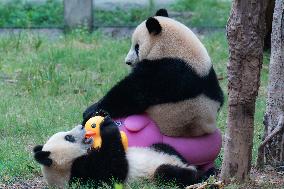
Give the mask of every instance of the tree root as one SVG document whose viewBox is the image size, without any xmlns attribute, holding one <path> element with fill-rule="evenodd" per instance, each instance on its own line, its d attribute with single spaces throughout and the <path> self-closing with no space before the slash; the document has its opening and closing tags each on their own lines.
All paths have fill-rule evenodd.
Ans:
<svg viewBox="0 0 284 189">
<path fill-rule="evenodd" d="M 279 117 L 278 123 L 276 127 L 274 129 L 263 141 L 260 145 L 258 149 L 257 166 L 257 168 L 262 169 L 264 165 L 264 151 L 265 145 L 273 139 L 273 137 L 282 132 L 283 132 L 284 128 L 284 116 L 282 115 L 280 115 L 280 119 Z"/>
</svg>

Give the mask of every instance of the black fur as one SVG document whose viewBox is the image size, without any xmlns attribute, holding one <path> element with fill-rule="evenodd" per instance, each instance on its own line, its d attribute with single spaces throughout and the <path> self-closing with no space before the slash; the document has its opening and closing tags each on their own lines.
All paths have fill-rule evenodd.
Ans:
<svg viewBox="0 0 284 189">
<path fill-rule="evenodd" d="M 183 168 L 176 166 L 166 164 L 162 164 L 164 165 L 159 166 L 155 172 L 154 174 L 154 178 L 160 182 L 164 183 L 165 182 L 173 182 L 182 188 L 183 187 L 191 185 L 197 183 L 197 171 L 195 170 L 190 169 L 186 168 Z"/>
<path fill-rule="evenodd" d="M 204 182 L 205 181 L 211 176 L 217 176 L 218 174 L 218 170 L 214 167 L 211 168 L 206 171 L 204 171 L 198 170 L 198 183 Z"/>
<path fill-rule="evenodd" d="M 178 157 L 183 163 L 188 164 L 189 164 L 184 158 L 181 154 L 180 154 L 171 146 L 167 144 L 160 143 L 156 143 L 150 146 L 150 148 L 151 148 L 158 152 L 162 152 L 170 155 L 174 155 Z M 192 182 L 197 183 L 203 182 L 207 180 L 210 176 L 215 176 L 218 174 L 218 170 L 217 169 L 213 167 L 206 171 L 198 170 L 197 168 L 197 172 L 190 170 L 189 171 L 191 173 L 192 173 L 195 175 L 192 180 Z M 156 178 L 158 174 L 160 178 L 158 179 L 162 179 L 167 180 L 167 178 L 163 177 L 164 171 L 165 169 L 169 171 L 173 170 L 173 173 L 177 171 L 179 167 L 175 168 L 169 168 L 168 166 L 162 165 L 156 172 Z M 178 185 L 183 184 L 181 183 L 177 183 Z M 185 178 L 186 176 L 187 175 L 183 176 Z M 185 172 L 189 172 L 187 171 L 185 171 Z"/>
<path fill-rule="evenodd" d="M 146 22 L 146 26 L 150 34 L 154 34 L 155 35 L 159 34 L 162 30 L 162 28 L 158 20 L 152 17 L 148 18 Z"/>
<path fill-rule="evenodd" d="M 145 112 L 148 107 L 159 104 L 165 103 L 182 101 L 187 99 L 194 98 L 201 94 L 204 94 L 210 98 L 223 104 L 223 93 L 220 87 L 213 67 L 211 68 L 209 73 L 207 76 L 201 77 L 185 62 L 183 60 L 171 58 L 165 58 L 157 60 L 144 60 L 138 63 L 133 69 L 131 73 L 118 83 L 98 102 L 92 105 L 86 109 L 83 115 L 83 126 L 89 118 L 93 116 L 96 111 L 102 109 L 108 112 L 111 117 L 121 117 Z"/>
<path fill-rule="evenodd" d="M 203 78 L 203 82 L 205 85 L 203 91 L 203 93 L 211 99 L 216 101 L 220 102 L 220 108 L 223 104 L 224 102 L 224 97 L 223 92 L 220 86 L 215 72 L 213 68 L 213 66 L 210 70 L 209 74 L 205 77 Z"/>
<path fill-rule="evenodd" d="M 75 160 L 72 166 L 71 173 L 71 183 L 78 180 L 84 184 L 90 181 L 98 186 L 103 183 L 111 184 L 113 180 L 117 182 L 123 183 L 127 177 L 128 171 L 128 164 L 123 146 L 121 141 L 121 137 L 118 128 L 114 122 L 109 118 L 111 117 L 106 117 L 103 122 L 100 129 L 102 140 L 102 144 L 100 149 L 93 149 L 86 155 L 82 156 Z"/>
<path fill-rule="evenodd" d="M 171 146 L 167 144 L 161 143 L 156 143 L 150 146 L 150 148 L 151 148 L 158 152 L 162 152 L 170 155 L 174 155 L 178 157 L 183 163 L 188 164 L 188 163 L 183 156 L 179 153 Z"/>
<path fill-rule="evenodd" d="M 160 9 L 156 12 L 155 16 L 159 16 L 168 17 L 168 13 L 166 9 Z"/>
<path fill-rule="evenodd" d="M 38 145 L 33 148 L 33 152 L 35 153 L 39 151 L 42 151 L 43 146 L 42 145 Z"/>
<path fill-rule="evenodd" d="M 34 157 L 37 162 L 43 165 L 50 167 L 52 164 L 52 159 L 49 158 L 50 152 L 48 151 L 42 151 L 42 146 L 36 146 L 34 149 Z"/>
</svg>

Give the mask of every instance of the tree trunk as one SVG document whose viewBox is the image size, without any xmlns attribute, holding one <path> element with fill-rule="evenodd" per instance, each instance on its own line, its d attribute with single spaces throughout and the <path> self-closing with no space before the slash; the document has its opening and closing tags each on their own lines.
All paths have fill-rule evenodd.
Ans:
<svg viewBox="0 0 284 189">
<path fill-rule="evenodd" d="M 272 44 L 271 49 L 271 55 L 269 69 L 269 79 L 268 94 L 266 112 L 264 118 L 264 124 L 265 128 L 264 139 L 263 143 L 260 145 L 257 164 L 261 168 L 264 164 L 268 164 L 274 166 L 274 167 L 280 165 L 284 160 L 284 106 L 284 9 L 284 4 L 283 0 L 276 0 L 274 12 L 273 17 L 272 32 L 272 36 L 271 40 Z"/>
<path fill-rule="evenodd" d="M 228 102 L 228 107 L 227 128 L 225 136 L 224 157 L 221 174 L 222 179 L 226 182 L 233 177 L 239 181 L 242 181 L 248 178 L 251 166 L 251 160 L 253 141 L 254 118 L 255 108 L 255 101 L 257 96 L 260 83 L 260 73 L 263 57 L 263 44 L 265 32 L 265 12 L 267 4 L 267 1 L 251 0 L 234 0 L 232 6 L 230 17 L 227 24 L 227 35 L 230 53 L 228 67 L 228 91 L 229 95 Z"/>
<path fill-rule="evenodd" d="M 264 40 L 264 49 L 267 50 L 271 48 L 271 37 L 272 29 L 273 13 L 275 4 L 275 0 L 269 0 L 266 11 L 265 15 L 266 19 L 265 17 L 266 25 L 266 32 Z"/>
</svg>

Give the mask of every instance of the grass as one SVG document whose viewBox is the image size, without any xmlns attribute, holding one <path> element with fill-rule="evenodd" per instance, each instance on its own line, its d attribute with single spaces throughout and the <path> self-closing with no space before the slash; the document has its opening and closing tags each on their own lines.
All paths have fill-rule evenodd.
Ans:
<svg viewBox="0 0 284 189">
<path fill-rule="evenodd" d="M 104 26 L 127 26 L 134 27 L 141 23 L 143 21 L 151 15 L 154 15 L 155 11 L 151 9 L 147 8 L 140 8 L 142 9 L 133 8 L 128 11 L 120 10 L 122 9 L 117 9 L 113 11 L 99 10 L 95 10 L 94 13 L 95 26 L 101 27 Z"/>
<path fill-rule="evenodd" d="M 40 174 L 39 166 L 33 160 L 31 151 L 33 146 L 44 143 L 48 137 L 58 131 L 70 129 L 81 121 L 82 112 L 88 105 L 97 100 L 105 94 L 107 90 L 129 72 L 123 61 L 130 45 L 130 39 L 116 39 L 108 38 L 99 33 L 89 35 L 83 30 L 77 30 L 72 33 L 53 41 L 38 36 L 26 34 L 0 37 L 0 95 L 2 99 L 0 106 L 0 182 L 12 182 L 17 178 L 28 179 Z M 218 76 L 226 78 L 226 66 L 228 59 L 227 45 L 224 33 L 220 32 L 201 37 L 211 57 Z M 255 162 L 256 153 L 263 131 L 262 123 L 265 106 L 266 89 L 268 73 L 268 61 L 266 57 L 261 79 L 262 83 L 256 105 L 255 128 L 253 158 Z M 218 125 L 224 133 L 226 122 L 226 102 L 218 116 Z M 225 94 L 228 80 L 224 79 L 220 81 Z M 222 152 L 216 162 L 219 168 L 221 164 Z"/>
<path fill-rule="evenodd" d="M 0 180 L 9 180 L 15 177 L 30 177 L 39 170 L 32 160 L 31 147 L 38 143 L 43 143 L 52 134 L 58 131 L 71 128 L 81 121 L 82 112 L 91 102 L 100 97 L 118 80 L 125 74 L 127 70 L 122 64 L 124 55 L 128 48 L 129 42 L 125 40 L 110 40 L 98 34 L 91 36 L 87 36 L 81 33 L 76 33 L 65 37 L 56 42 L 50 42 L 46 39 L 40 38 L 36 36 L 23 35 L 19 36 L 5 37 L 0 39 L 0 63 L 1 67 L 0 74 L 2 78 L 0 84 L 0 93 L 2 100 L 0 104 L 1 115 L 0 118 Z"/>
<path fill-rule="evenodd" d="M 63 3 L 55 0 L 48 0 L 44 3 L 29 3 L 25 1 L 21 0 L 12 0 L 6 3 L 0 1 L 0 27 L 50 27 L 48 26 L 58 27 L 63 25 Z"/>
<path fill-rule="evenodd" d="M 192 27 L 203 27 L 216 28 L 220 27 L 224 28 L 226 24 L 230 9 L 231 5 L 231 0 L 178 0 L 167 8 L 170 13 L 170 17 L 172 11 L 179 12 L 189 12 L 193 14 L 191 16 L 177 15 L 174 18 Z M 98 26 L 106 26 L 110 25 L 123 26 L 127 25 L 134 26 L 138 24 L 150 15 L 154 15 L 156 10 L 157 4 L 155 7 L 155 1 L 150 1 L 152 2 L 149 7 L 141 8 L 138 9 L 136 8 L 128 10 L 117 9 L 114 11 L 108 11 L 98 10 L 94 11 L 96 24 Z"/>
<path fill-rule="evenodd" d="M 63 0 L 49 0 L 45 3 L 31 3 L 21 0 L 11 0 L 10 3 L 0 3 L 0 27 L 63 27 Z M 192 27 L 224 27 L 226 23 L 229 13 L 231 2 L 230 0 L 178 0 L 168 8 L 169 11 L 186 12 L 191 12 L 192 16 L 184 18 L 183 16 L 178 16 L 175 18 Z M 135 26 L 145 19 L 150 15 L 154 15 L 158 5 L 155 6 L 155 1 L 149 0 L 150 4 L 148 7 L 134 8 L 125 10 L 120 8 L 111 11 L 109 10 L 94 9 L 94 14 L 95 26 Z"/>
<path fill-rule="evenodd" d="M 229 15 L 231 4 L 231 0 L 179 0 L 176 3 L 172 5 L 172 9 L 176 11 L 181 11 L 185 12 L 187 11 L 192 12 L 192 16 L 193 17 L 184 19 L 185 18 L 176 18 L 186 24 L 191 26 L 194 27 L 225 27 Z"/>
<path fill-rule="evenodd" d="M 12 0 L 11 2 L 7 3 L 0 2 L 0 27 L 18 27 L 22 28 L 29 27 L 63 27 L 64 23 L 63 22 L 64 13 L 63 0 L 49 0 L 45 3 L 31 3 L 21 0 Z M 129 11 L 122 10 L 118 8 L 116 10 L 112 11 L 101 10 L 99 9 L 94 10 L 94 14 L 95 26 L 135 26 L 149 16 L 154 14 L 154 10 L 148 7 L 146 7 L 141 9 L 137 8 L 130 9 Z"/>
</svg>

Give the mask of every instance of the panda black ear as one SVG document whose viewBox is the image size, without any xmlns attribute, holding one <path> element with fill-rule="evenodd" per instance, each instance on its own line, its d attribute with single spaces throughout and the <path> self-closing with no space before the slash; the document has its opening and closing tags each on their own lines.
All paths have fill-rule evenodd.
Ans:
<svg viewBox="0 0 284 189">
<path fill-rule="evenodd" d="M 158 20 L 152 17 L 148 18 L 146 22 L 146 26 L 150 34 L 152 34 L 156 35 L 160 33 L 162 29 L 162 28 Z"/>
<path fill-rule="evenodd" d="M 168 13 L 166 9 L 160 9 L 156 12 L 155 16 L 159 16 L 168 17 Z"/>
<path fill-rule="evenodd" d="M 35 152 L 34 155 L 35 160 L 39 163 L 46 166 L 50 167 L 52 164 L 52 159 L 49 158 L 49 156 L 51 152 L 47 151 L 40 151 L 42 150 Z"/>
<path fill-rule="evenodd" d="M 33 152 L 35 153 L 42 150 L 43 146 L 42 145 L 38 145 L 33 148 Z"/>
</svg>

